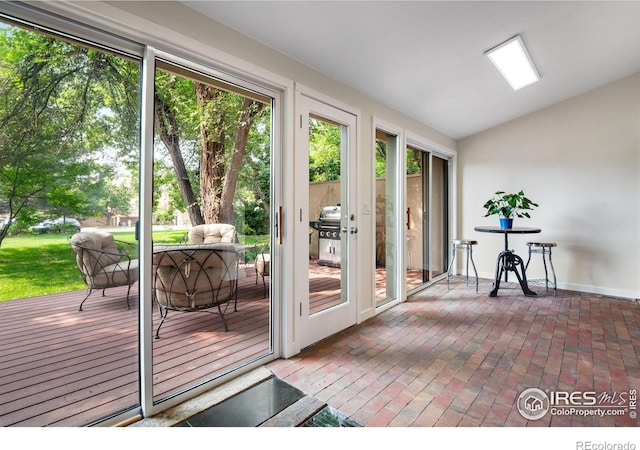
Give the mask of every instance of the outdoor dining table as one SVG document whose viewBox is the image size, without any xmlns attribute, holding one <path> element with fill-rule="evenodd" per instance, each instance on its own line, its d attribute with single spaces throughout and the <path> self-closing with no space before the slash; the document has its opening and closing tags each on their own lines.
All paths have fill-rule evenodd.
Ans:
<svg viewBox="0 0 640 450">
<path fill-rule="evenodd" d="M 538 295 L 528 287 L 523 259 L 513 251 L 509 249 L 508 238 L 509 234 L 532 234 L 541 232 L 541 228 L 527 227 L 514 227 L 504 229 L 498 226 L 479 226 L 474 228 L 475 231 L 487 233 L 499 233 L 504 235 L 504 250 L 499 254 L 497 259 L 495 277 L 493 287 L 489 294 L 490 297 L 496 297 L 500 285 L 500 281 L 504 272 L 505 282 L 508 282 L 508 272 L 511 271 L 515 273 L 523 292 L 526 297 L 534 297 Z"/>
</svg>

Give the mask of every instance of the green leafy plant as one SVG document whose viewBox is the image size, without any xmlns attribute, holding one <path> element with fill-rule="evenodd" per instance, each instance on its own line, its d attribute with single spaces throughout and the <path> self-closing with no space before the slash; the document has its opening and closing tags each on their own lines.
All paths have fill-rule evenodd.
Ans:
<svg viewBox="0 0 640 450">
<path fill-rule="evenodd" d="M 526 197 L 522 190 L 517 193 L 506 193 L 503 191 L 497 191 L 492 198 L 487 201 L 482 207 L 487 210 L 485 216 L 498 215 L 504 218 L 525 217 L 530 218 L 528 211 L 539 205 Z"/>
</svg>

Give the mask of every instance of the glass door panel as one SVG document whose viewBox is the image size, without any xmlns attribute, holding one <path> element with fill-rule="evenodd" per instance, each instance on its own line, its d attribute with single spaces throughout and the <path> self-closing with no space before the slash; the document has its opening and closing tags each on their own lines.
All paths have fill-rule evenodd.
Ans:
<svg viewBox="0 0 640 450">
<path fill-rule="evenodd" d="M 343 126 L 311 114 L 308 121 L 309 129 L 309 197 L 308 202 L 310 215 L 309 276 L 309 315 L 316 314 L 340 304 L 346 301 L 346 296 L 342 295 L 342 256 L 343 234 L 341 230 L 343 200 L 341 187 L 342 169 L 341 159 L 343 140 Z"/>
<path fill-rule="evenodd" d="M 449 160 L 419 149 L 409 147 L 406 154 L 407 162 L 406 186 L 407 194 L 407 274 L 407 290 L 409 291 L 431 281 L 446 272 L 448 262 L 449 220 Z"/>
<path fill-rule="evenodd" d="M 272 231 L 271 178 L 271 99 L 227 84 L 221 80 L 158 60 L 155 83 L 154 210 L 154 300 L 161 314 L 154 314 L 153 371 L 154 401 L 158 402 L 226 374 L 273 352 L 271 283 L 272 277 L 271 256 Z"/>
<path fill-rule="evenodd" d="M 428 215 L 426 183 L 428 170 L 428 159 L 425 152 L 416 149 L 408 148 L 406 154 L 406 180 L 407 214 L 407 271 L 406 275 L 407 291 L 421 285 L 430 279 L 428 267 Z"/>
<path fill-rule="evenodd" d="M 137 248 L 133 224 L 138 217 L 139 126 L 140 58 L 105 49 L 97 44 L 74 41 L 70 34 L 39 33 L 37 24 L 25 29 L 10 20 L 0 22 L 0 117 L 3 124 L 0 140 L 0 158 L 3 175 L 0 182 L 0 243 L 3 255 L 0 264 L 0 362 L 0 427 L 85 426 L 139 407 L 139 384 Z M 102 277 L 104 264 L 92 258 L 94 241 L 109 247 L 119 262 L 118 279 Z M 95 261 L 90 272 L 84 262 Z"/>
<path fill-rule="evenodd" d="M 377 129 L 375 146 L 376 150 L 376 249 L 375 253 L 376 263 L 376 306 L 383 305 L 398 298 L 398 247 L 397 243 L 399 238 L 398 219 L 397 183 L 398 173 L 398 137 Z"/>
<path fill-rule="evenodd" d="M 449 234 L 448 227 L 449 210 L 448 203 L 449 182 L 448 171 L 449 167 L 448 160 L 432 155 L 431 161 L 432 169 L 431 173 L 432 177 L 431 190 L 431 226 L 432 230 L 431 235 L 431 278 L 436 277 L 446 272 L 450 255 L 448 251 Z"/>
</svg>

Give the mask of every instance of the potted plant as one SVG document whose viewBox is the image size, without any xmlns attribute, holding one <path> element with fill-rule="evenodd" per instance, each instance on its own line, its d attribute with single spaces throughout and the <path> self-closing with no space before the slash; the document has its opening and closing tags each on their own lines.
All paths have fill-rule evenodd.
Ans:
<svg viewBox="0 0 640 450">
<path fill-rule="evenodd" d="M 508 194 L 503 191 L 497 191 L 492 198 L 487 201 L 483 206 L 487 211 L 485 217 L 492 215 L 499 215 L 500 219 L 500 228 L 505 229 L 512 228 L 514 217 L 525 217 L 530 218 L 528 211 L 539 205 L 527 198 L 522 190 L 517 193 L 510 193 Z"/>
</svg>

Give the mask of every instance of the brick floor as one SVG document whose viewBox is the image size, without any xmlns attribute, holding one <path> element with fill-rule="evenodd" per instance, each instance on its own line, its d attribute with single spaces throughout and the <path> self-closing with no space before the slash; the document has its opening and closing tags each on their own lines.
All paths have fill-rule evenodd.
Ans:
<svg viewBox="0 0 640 450">
<path fill-rule="evenodd" d="M 497 298 L 487 297 L 492 281 L 482 279 L 479 296 L 475 294 L 475 286 L 467 288 L 463 282 L 453 283 L 448 291 L 445 283 L 437 284 L 367 321 L 343 331 L 309 348 L 292 358 L 274 361 L 267 366 L 278 376 L 309 394 L 316 396 L 341 412 L 370 427 L 498 427 L 638 426 L 627 410 L 623 416 L 595 417 L 547 414 L 540 420 L 526 420 L 516 409 L 516 400 L 525 388 L 538 388 L 548 393 L 560 391 L 595 391 L 599 394 L 624 393 L 627 407 L 629 391 L 640 388 L 640 306 L 635 301 L 569 291 L 559 291 L 556 298 L 539 288 L 541 295 L 536 298 L 525 298 L 515 283 L 502 284 Z"/>
</svg>

